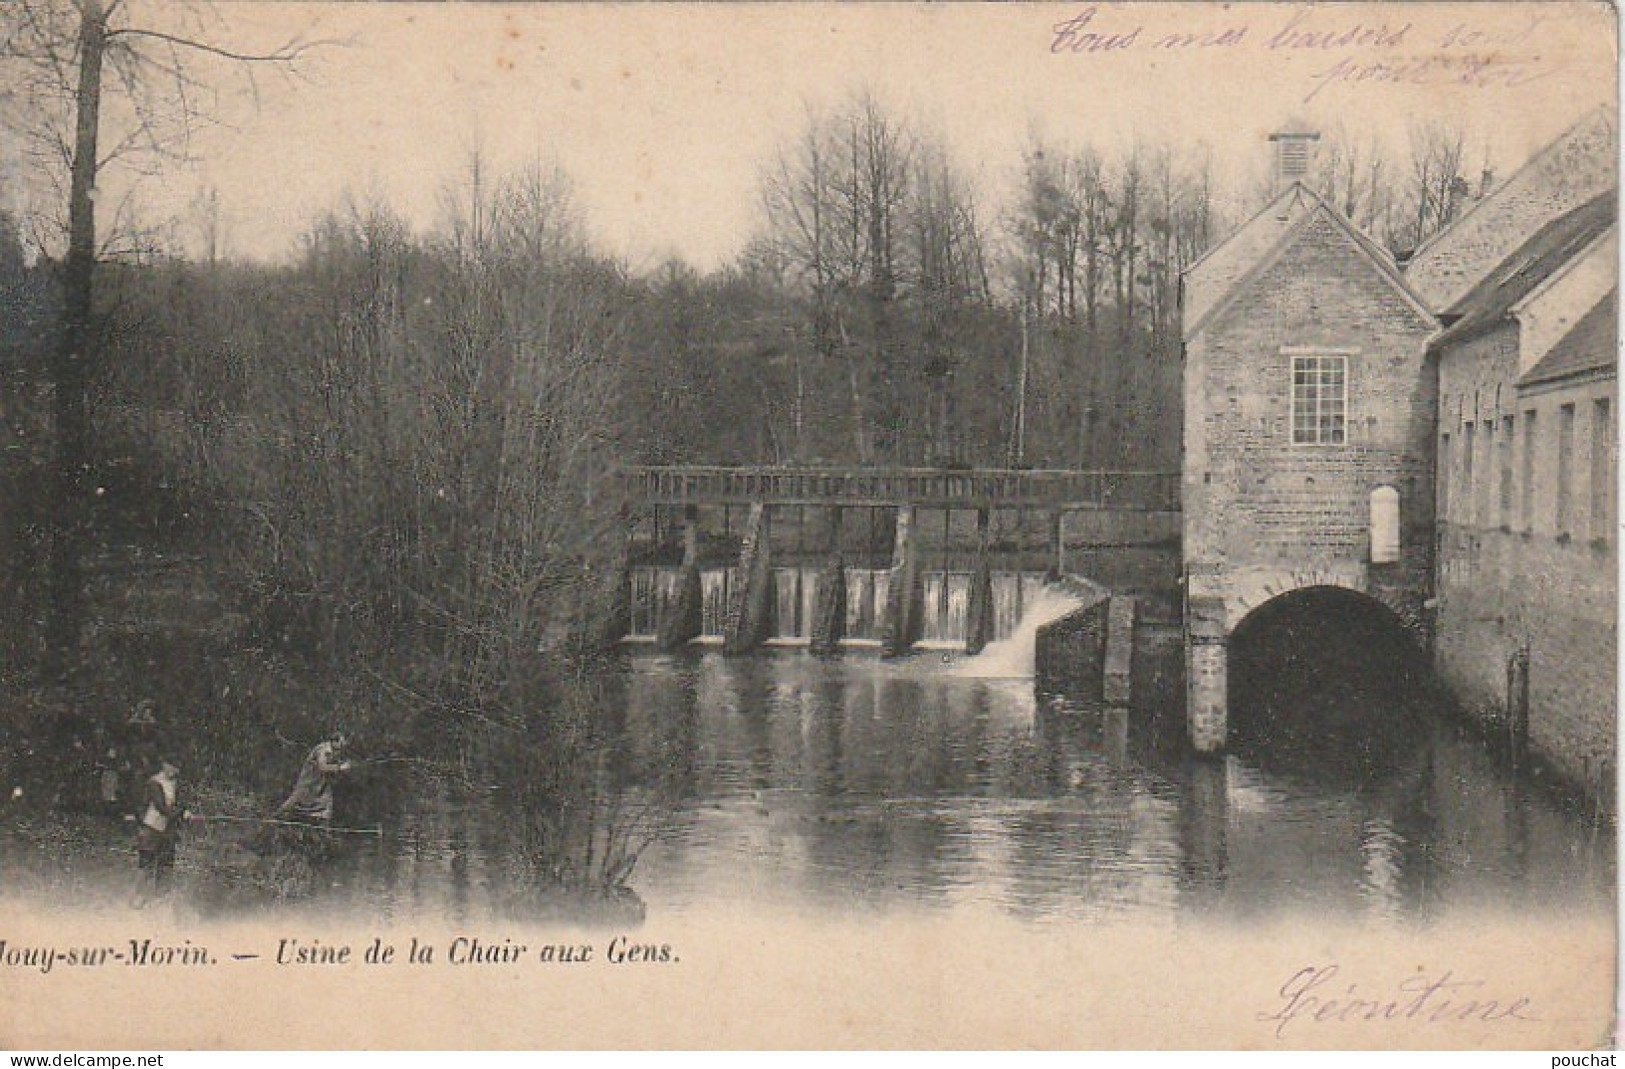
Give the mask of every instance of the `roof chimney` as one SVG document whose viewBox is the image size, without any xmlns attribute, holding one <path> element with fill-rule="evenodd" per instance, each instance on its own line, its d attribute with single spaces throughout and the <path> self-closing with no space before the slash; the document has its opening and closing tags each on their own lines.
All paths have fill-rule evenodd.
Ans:
<svg viewBox="0 0 1625 1069">
<path fill-rule="evenodd" d="M 1273 146 L 1273 190 L 1278 192 L 1293 183 L 1302 181 L 1308 176 L 1314 143 L 1319 141 L 1321 135 L 1300 122 L 1294 121 L 1268 137 Z"/>
</svg>

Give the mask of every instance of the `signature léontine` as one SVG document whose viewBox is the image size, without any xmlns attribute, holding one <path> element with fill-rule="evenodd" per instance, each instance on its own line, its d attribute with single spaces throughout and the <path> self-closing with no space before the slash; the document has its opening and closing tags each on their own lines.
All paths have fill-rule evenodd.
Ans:
<svg viewBox="0 0 1625 1069">
<path fill-rule="evenodd" d="M 1458 979 L 1449 969 L 1437 974 L 1420 973 L 1387 985 L 1369 985 L 1338 980 L 1340 970 L 1337 964 L 1311 965 L 1298 970 L 1279 988 L 1280 1005 L 1272 1011 L 1261 1011 L 1256 1018 L 1263 1022 L 1275 1022 L 1275 1037 L 1283 1039 L 1288 1026 L 1296 1022 L 1306 1023 L 1407 1021 L 1425 1024 L 1477 1021 L 1489 1023 L 1537 1020 L 1528 997 L 1500 998 L 1484 997 L 1484 980 Z"/>
</svg>

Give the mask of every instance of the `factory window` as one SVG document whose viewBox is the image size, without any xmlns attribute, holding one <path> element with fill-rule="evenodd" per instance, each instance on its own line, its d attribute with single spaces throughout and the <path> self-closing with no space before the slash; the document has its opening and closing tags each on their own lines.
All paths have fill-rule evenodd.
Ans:
<svg viewBox="0 0 1625 1069">
<path fill-rule="evenodd" d="M 1615 441 L 1611 423 L 1611 407 L 1609 398 L 1601 398 L 1594 402 L 1591 449 L 1591 538 L 1602 543 L 1612 537 L 1612 503 L 1614 495 L 1614 462 Z"/>
<path fill-rule="evenodd" d="M 1572 403 L 1560 406 L 1559 415 L 1556 493 L 1556 530 L 1559 538 L 1571 537 L 1573 525 L 1572 505 L 1573 445 L 1575 417 L 1575 407 Z"/>
<path fill-rule="evenodd" d="M 1292 444 L 1325 445 L 1341 445 L 1346 443 L 1347 391 L 1347 357 L 1342 355 L 1309 355 L 1292 357 Z"/>
</svg>

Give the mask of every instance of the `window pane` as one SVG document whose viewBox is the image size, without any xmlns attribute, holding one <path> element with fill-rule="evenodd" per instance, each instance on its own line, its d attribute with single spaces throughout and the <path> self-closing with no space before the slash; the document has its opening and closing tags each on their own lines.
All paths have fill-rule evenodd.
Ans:
<svg viewBox="0 0 1625 1069">
<path fill-rule="evenodd" d="M 1557 498 L 1556 512 L 1558 537 L 1570 536 L 1572 532 L 1571 497 L 1571 484 L 1573 464 L 1573 445 L 1575 414 L 1575 404 L 1564 404 L 1559 409 L 1558 443 Z"/>
<path fill-rule="evenodd" d="M 1530 409 L 1525 411 L 1523 425 L 1524 450 L 1523 454 L 1520 491 L 1521 495 L 1522 526 L 1524 531 L 1532 532 L 1534 527 L 1535 489 L 1534 472 L 1535 468 L 1536 430 L 1536 410 Z"/>
<path fill-rule="evenodd" d="M 1345 441 L 1346 401 L 1346 358 L 1342 356 L 1302 356 L 1293 358 L 1292 437 L 1293 444 L 1341 444 Z"/>
<path fill-rule="evenodd" d="M 1591 478 L 1591 537 L 1596 540 L 1606 540 L 1611 537 L 1610 505 L 1614 490 L 1612 464 L 1613 434 L 1611 423 L 1610 399 L 1605 398 L 1594 401 L 1593 406 L 1590 466 Z"/>
</svg>

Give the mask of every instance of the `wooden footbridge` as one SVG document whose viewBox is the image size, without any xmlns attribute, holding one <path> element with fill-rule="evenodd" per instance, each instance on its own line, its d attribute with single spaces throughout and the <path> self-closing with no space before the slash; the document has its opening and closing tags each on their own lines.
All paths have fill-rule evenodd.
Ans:
<svg viewBox="0 0 1625 1069">
<path fill-rule="evenodd" d="M 736 504 L 942 508 L 981 510 L 1000 508 L 1046 509 L 1057 512 L 1097 509 L 1150 512 L 1178 512 L 1180 473 L 1053 470 L 981 469 L 770 467 L 747 468 L 672 466 L 631 468 L 625 474 L 632 497 L 645 503 L 683 506 Z"/>
<path fill-rule="evenodd" d="M 729 590 L 724 646 L 730 653 L 753 649 L 768 637 L 773 603 L 770 529 L 774 511 L 788 507 L 828 509 L 824 530 L 829 532 L 810 640 L 814 651 L 833 651 L 843 637 L 846 589 L 840 535 L 843 509 L 889 509 L 893 534 L 881 632 L 882 649 L 891 656 L 905 652 L 920 638 L 923 608 L 919 512 L 975 512 L 978 532 L 967 613 L 967 649 L 974 653 L 991 638 L 994 625 L 989 558 L 990 516 L 1000 509 L 1047 516 L 1049 573 L 1064 575 L 1063 524 L 1068 513 L 1094 512 L 1096 524 L 1144 527 L 1145 514 L 1165 514 L 1176 530 L 1181 478 L 1177 472 L 986 469 L 672 466 L 630 468 L 623 474 L 632 503 L 674 516 L 682 526 L 683 556 L 677 594 L 658 624 L 658 642 L 667 649 L 682 645 L 700 634 L 702 594 L 699 561 L 702 509 L 742 507 L 748 515 L 739 541 L 738 580 Z"/>
</svg>

